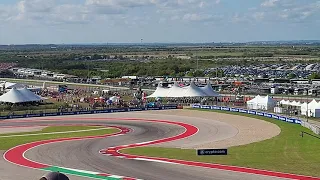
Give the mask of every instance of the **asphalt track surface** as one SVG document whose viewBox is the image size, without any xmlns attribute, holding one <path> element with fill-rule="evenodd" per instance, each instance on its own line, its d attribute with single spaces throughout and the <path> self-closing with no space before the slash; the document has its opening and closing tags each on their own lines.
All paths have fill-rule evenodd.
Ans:
<svg viewBox="0 0 320 180">
<path fill-rule="evenodd" d="M 180 134 L 185 131 L 181 126 L 159 123 L 135 121 L 112 120 L 112 121 L 104 120 L 97 120 L 86 118 L 79 120 L 68 120 L 71 116 L 63 118 L 64 120 L 31 121 L 22 122 L 6 121 L 1 123 L 0 126 L 27 126 L 55 124 L 55 125 L 64 124 L 89 124 L 96 125 L 119 126 L 129 128 L 132 130 L 127 134 L 119 136 L 77 141 L 71 141 L 48 144 L 34 148 L 26 152 L 25 155 L 30 160 L 47 164 L 64 167 L 112 174 L 148 180 L 163 180 L 167 179 L 178 180 L 233 180 L 246 179 L 259 180 L 280 179 L 280 178 L 228 171 L 222 170 L 163 163 L 120 158 L 100 154 L 99 151 L 105 148 L 129 144 L 145 142 L 170 137 Z M 9 174 L 0 176 L 0 180 L 18 180 L 27 178 L 21 177 L 21 172 L 25 172 L 25 174 L 28 178 L 33 178 L 46 172 L 35 172 L 38 170 L 27 170 L 23 167 L 19 167 L 8 163 L 0 162 L 0 173 L 6 172 Z M 216 136 L 219 140 L 232 137 L 235 130 L 230 126 L 230 130 Z M 71 176 L 71 180 L 82 180 L 87 178 Z M 207 124 L 194 123 L 198 127 L 207 126 Z M 6 167 L 15 169 L 7 170 Z M 224 128 L 229 127 L 225 124 Z M 220 123 L 216 126 L 222 126 Z M 121 117 L 125 116 L 122 113 Z M 132 118 L 132 113 L 129 117 Z M 13 173 L 19 171 L 20 173 Z M 204 141 L 208 141 L 206 138 Z M 176 142 L 179 144 L 179 140 Z"/>
</svg>

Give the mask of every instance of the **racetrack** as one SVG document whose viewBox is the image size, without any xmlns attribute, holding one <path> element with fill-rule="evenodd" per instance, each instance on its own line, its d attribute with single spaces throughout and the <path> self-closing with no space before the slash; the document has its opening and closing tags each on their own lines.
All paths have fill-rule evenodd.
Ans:
<svg viewBox="0 0 320 180">
<path fill-rule="evenodd" d="M 46 164 L 77 169 L 106 173 L 142 179 L 154 180 L 165 179 L 231 179 L 277 179 L 279 178 L 228 171 L 163 163 L 120 158 L 99 154 L 100 150 L 115 146 L 145 142 L 171 137 L 182 133 L 186 130 L 179 126 L 171 124 L 152 122 L 148 122 L 136 120 L 133 121 L 121 120 L 125 118 L 138 118 L 166 120 L 176 122 L 183 122 L 195 126 L 199 129 L 198 133 L 185 139 L 154 145 L 157 146 L 186 148 L 209 147 L 227 147 L 255 142 L 270 138 L 279 134 L 280 130 L 277 126 L 267 122 L 249 118 L 229 115 L 224 115 L 213 113 L 207 114 L 202 112 L 181 110 L 171 110 L 169 111 L 158 111 L 105 114 L 61 117 L 49 118 L 35 118 L 27 120 L 7 120 L 0 123 L 0 126 L 25 125 L 71 124 L 91 124 L 95 125 L 99 124 L 126 127 L 132 129 L 129 133 L 121 136 L 75 141 L 71 141 L 48 144 L 36 147 L 26 152 L 25 155 L 30 160 Z M 37 179 L 46 172 L 36 170 L 32 170 L 7 163 L 2 160 L 0 163 L 0 180 L 22 180 L 27 178 L 20 175 L 27 175 L 28 179 Z M 87 179 L 82 177 L 72 176 L 71 180 L 78 180 Z M 107 119 L 109 118 L 121 118 L 119 119 Z M 255 137 L 261 134 L 260 138 Z"/>
</svg>

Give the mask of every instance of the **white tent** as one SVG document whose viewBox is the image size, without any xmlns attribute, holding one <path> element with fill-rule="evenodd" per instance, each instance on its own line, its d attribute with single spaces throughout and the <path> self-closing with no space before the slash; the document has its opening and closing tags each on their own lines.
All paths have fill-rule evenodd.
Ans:
<svg viewBox="0 0 320 180">
<path fill-rule="evenodd" d="M 3 92 L 6 88 L 7 89 L 18 88 L 16 89 L 20 88 L 24 88 L 25 86 L 25 85 L 17 83 L 6 82 L 2 82 L 1 81 L 0 86 Z"/>
<path fill-rule="evenodd" d="M 43 99 L 39 96 L 38 96 L 29 90 L 25 87 L 26 88 L 19 89 L 17 90 L 31 101 L 36 101 L 34 102 L 40 101 Z"/>
<path fill-rule="evenodd" d="M 248 101 L 247 102 L 247 108 L 250 109 L 258 109 L 258 107 L 257 106 L 261 98 L 260 94 L 259 96 L 258 94 L 256 97 Z"/>
<path fill-rule="evenodd" d="M 221 95 L 214 91 L 212 87 L 210 82 L 208 82 L 208 83 L 205 87 L 201 87 L 201 89 L 203 92 L 207 94 L 207 96 L 216 97 L 221 96 Z"/>
<path fill-rule="evenodd" d="M 293 101 L 292 103 L 291 101 L 289 105 L 299 107 L 301 106 L 301 103 L 296 101 Z"/>
<path fill-rule="evenodd" d="M 180 87 L 176 81 L 170 88 L 167 88 L 161 87 L 159 84 L 156 90 L 152 95 L 148 96 L 148 98 L 161 97 L 197 97 L 220 96 L 220 95 L 213 90 L 210 84 L 203 88 L 196 86 L 194 82 L 190 82 L 192 83 L 188 86 L 184 87 Z M 207 94 L 206 91 L 209 93 L 211 94 Z"/>
<path fill-rule="evenodd" d="M 282 105 L 287 105 L 287 101 L 285 100 L 281 100 L 279 103 Z"/>
<path fill-rule="evenodd" d="M 187 88 L 183 88 L 179 86 L 177 82 L 174 82 L 173 86 L 170 88 L 169 89 L 169 90 L 166 97 L 184 97 Z"/>
<path fill-rule="evenodd" d="M 146 98 L 150 98 L 163 97 L 167 97 L 170 89 L 169 88 L 165 88 L 163 87 L 159 84 L 157 87 L 156 91 L 151 95 Z"/>
<path fill-rule="evenodd" d="M 194 82 L 190 82 L 192 83 L 186 88 L 184 93 L 184 97 L 205 97 L 210 95 L 207 94 L 201 89 L 197 86 L 196 86 Z"/>
<path fill-rule="evenodd" d="M 30 102 L 31 100 L 15 88 L 13 88 L 8 92 L 6 93 L 1 96 L 0 97 L 0 102 L 17 103 Z"/>
<path fill-rule="evenodd" d="M 320 102 L 318 102 L 318 103 L 313 105 L 311 109 L 310 108 L 309 113 L 312 113 L 308 116 L 316 117 L 320 117 L 320 110 L 319 112 L 320 108 Z"/>
<path fill-rule="evenodd" d="M 313 116 L 312 114 L 314 113 L 316 108 L 319 108 L 319 106 L 318 102 L 314 99 L 309 103 L 303 103 L 301 106 L 301 114 L 307 116 Z"/>
<path fill-rule="evenodd" d="M 257 96 L 253 99 L 247 102 L 247 105 L 248 109 L 257 109 L 266 110 L 273 109 L 275 106 L 276 102 L 272 98 L 268 96 L 262 97 L 258 95 L 259 96 Z"/>
<path fill-rule="evenodd" d="M 307 104 L 306 102 L 302 104 L 301 107 L 301 115 L 305 115 L 306 117 L 307 113 L 308 111 L 309 113 L 308 113 L 310 117 L 310 109 L 308 106 L 308 102 Z"/>
</svg>

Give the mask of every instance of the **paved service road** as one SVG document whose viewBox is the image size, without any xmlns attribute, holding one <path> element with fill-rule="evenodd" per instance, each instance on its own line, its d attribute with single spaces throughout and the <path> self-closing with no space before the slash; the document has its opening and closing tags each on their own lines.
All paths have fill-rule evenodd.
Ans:
<svg viewBox="0 0 320 180">
<path fill-rule="evenodd" d="M 143 142 L 170 137 L 184 132 L 183 128 L 176 125 L 172 125 L 161 123 L 116 120 L 108 121 L 90 119 L 84 120 L 69 120 L 70 116 L 61 121 L 39 121 L 21 122 L 17 123 L 9 121 L 0 123 L 0 126 L 11 125 L 31 125 L 62 124 L 94 124 L 113 125 L 126 127 L 134 130 L 125 135 L 100 139 L 95 139 L 54 143 L 36 147 L 26 152 L 25 155 L 28 159 L 46 164 L 70 168 L 99 172 L 143 179 L 148 180 L 160 180 L 164 179 L 181 180 L 206 180 L 210 179 L 215 180 L 237 180 L 242 179 L 263 180 L 280 179 L 278 178 L 220 170 L 195 167 L 172 164 L 126 159 L 99 154 L 99 150 L 115 146 Z M 19 175 L 11 174 L 9 179 L 8 173 L 6 176 L 2 175 L 5 172 L 13 172 L 5 168 L 14 168 L 18 171 L 22 172 L 26 172 L 26 176 L 34 178 L 34 173 L 44 174 L 45 172 L 38 172 L 27 170 L 24 168 L 0 161 L 1 166 L 0 171 L 0 180 L 21 180 L 26 179 L 21 177 L 21 173 Z M 226 130 L 227 134 L 225 132 L 217 133 L 219 137 L 218 140 L 222 138 L 233 138 L 235 131 L 230 125 L 230 131 Z M 72 180 L 83 180 L 83 177 L 70 176 Z M 134 114 L 130 114 L 131 119 Z M 220 123 L 218 126 L 222 126 Z M 224 127 L 228 127 L 226 124 Z M 171 120 L 167 118 L 166 120 Z"/>
</svg>

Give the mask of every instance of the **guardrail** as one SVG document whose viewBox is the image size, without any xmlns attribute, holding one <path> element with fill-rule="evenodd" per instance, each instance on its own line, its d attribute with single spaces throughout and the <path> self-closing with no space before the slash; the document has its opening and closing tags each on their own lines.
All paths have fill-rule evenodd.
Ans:
<svg viewBox="0 0 320 180">
<path fill-rule="evenodd" d="M 190 106 L 193 108 L 208 109 L 225 111 L 236 112 L 247 114 L 255 115 L 260 116 L 266 117 L 274 119 L 279 120 L 290 123 L 299 124 L 303 123 L 302 122 L 302 120 L 294 118 L 289 118 L 284 116 L 280 116 L 280 115 L 267 112 L 257 111 L 253 110 L 249 110 L 240 108 L 236 108 L 219 106 L 215 106 L 201 105 L 194 104 Z"/>
<path fill-rule="evenodd" d="M 16 115 L 0 116 L 0 120 L 7 119 L 29 118 L 34 117 L 42 117 L 55 116 L 72 115 L 91 114 L 111 113 L 120 112 L 130 112 L 139 111 L 156 110 L 160 110 L 177 109 L 180 107 L 176 105 L 168 105 L 170 106 L 152 107 L 147 107 L 139 108 L 141 107 L 133 108 L 120 108 L 108 109 L 98 110 L 82 111 L 64 112 L 46 113 L 32 114 Z"/>
<path fill-rule="evenodd" d="M 311 124 L 300 119 L 289 117 L 283 116 L 276 114 L 267 112 L 251 110 L 246 109 L 229 107 L 222 106 L 218 106 L 212 105 L 214 106 L 206 105 L 192 104 L 191 106 L 192 108 L 207 109 L 217 110 L 233 112 L 237 112 L 247 114 L 255 115 L 269 118 L 282 121 L 289 123 L 298 124 L 311 130 L 316 134 L 320 135 L 320 128 Z"/>
</svg>

